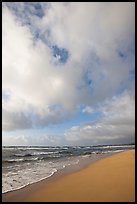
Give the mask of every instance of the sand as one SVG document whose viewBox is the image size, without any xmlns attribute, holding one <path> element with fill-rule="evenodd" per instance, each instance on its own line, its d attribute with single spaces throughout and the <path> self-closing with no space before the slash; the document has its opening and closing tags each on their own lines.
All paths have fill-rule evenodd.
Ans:
<svg viewBox="0 0 137 204">
<path fill-rule="evenodd" d="M 49 181 L 51 182 L 45 182 L 37 183 L 33 189 L 29 187 L 10 193 L 3 194 L 2 201 L 9 201 L 39 202 L 37 201 L 44 202 L 104 202 L 135 202 L 135 151 L 133 150 L 122 152 L 111 156 L 97 161 L 87 167 L 76 172 L 71 173 L 67 175 L 60 176 L 55 179 Z"/>
</svg>

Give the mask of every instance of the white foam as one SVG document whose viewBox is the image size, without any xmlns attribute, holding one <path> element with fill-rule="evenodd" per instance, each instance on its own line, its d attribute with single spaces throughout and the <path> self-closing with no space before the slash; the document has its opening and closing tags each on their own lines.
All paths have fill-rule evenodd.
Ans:
<svg viewBox="0 0 137 204">
<path fill-rule="evenodd" d="M 100 152 L 105 154 L 106 153 L 108 153 L 119 152 L 126 151 L 124 150 L 109 150 L 108 151 Z"/>
<path fill-rule="evenodd" d="M 80 161 L 78 159 L 66 158 L 66 160 L 62 160 L 51 162 L 46 161 L 40 162 L 39 161 L 33 164 L 31 163 L 25 163 L 20 166 L 15 166 L 11 169 L 8 169 L 9 172 L 6 174 L 7 173 L 3 173 L 2 178 L 2 185 L 3 185 L 2 189 L 2 193 L 15 190 L 20 189 L 30 184 L 35 183 L 44 179 L 50 177 L 57 171 L 66 167 L 67 166 L 75 164 L 76 164 Z"/>
<path fill-rule="evenodd" d="M 82 157 L 85 157 L 83 158 L 88 157 L 91 156 L 89 155 L 91 154 L 87 155 L 89 154 L 85 155 L 82 155 Z"/>
<path fill-rule="evenodd" d="M 38 172 L 40 174 L 35 174 L 35 177 L 27 177 L 24 172 L 24 174 L 20 180 L 20 176 L 21 174 L 18 174 L 18 176 L 14 174 L 14 176 L 10 175 L 10 177 L 8 177 L 2 178 L 2 185 L 3 183 L 2 189 L 2 193 L 4 193 L 20 189 L 28 185 L 39 182 L 40 181 L 50 177 L 56 172 L 57 172 L 57 169 L 53 168 L 55 169 L 52 169 L 51 173 L 47 174 L 47 176 L 42 175 Z M 31 176 L 34 173 L 31 168 Z"/>
</svg>

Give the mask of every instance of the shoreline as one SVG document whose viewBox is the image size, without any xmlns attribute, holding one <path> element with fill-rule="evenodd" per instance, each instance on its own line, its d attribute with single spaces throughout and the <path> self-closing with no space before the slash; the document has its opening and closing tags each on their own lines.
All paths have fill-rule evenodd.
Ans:
<svg viewBox="0 0 137 204">
<path fill-rule="evenodd" d="M 51 181 L 59 177 L 63 177 L 62 176 L 70 174 L 78 171 L 82 169 L 87 167 L 87 166 L 96 162 L 97 161 L 102 159 L 113 155 L 114 154 L 120 153 L 118 152 L 108 152 L 110 153 L 97 154 L 93 155 L 83 156 L 82 157 L 80 156 L 76 157 L 74 155 L 73 159 L 76 159 L 76 158 L 77 157 L 77 161 L 78 160 L 80 161 L 77 163 L 71 164 L 66 166 L 61 169 L 55 171 L 55 172 L 48 176 L 44 178 L 42 178 L 39 180 L 28 184 L 20 187 L 16 189 L 4 192 L 2 192 L 2 195 L 4 195 L 14 192 L 19 191 L 30 186 L 30 187 L 34 187 L 33 186 L 38 184 L 39 183 L 44 182 L 46 183 Z M 122 151 L 124 151 L 123 149 Z M 95 159 L 94 157 L 95 155 Z"/>
<path fill-rule="evenodd" d="M 76 175 L 89 168 L 90 167 L 97 166 L 95 165 L 100 163 L 99 162 L 104 161 L 107 159 L 111 159 L 118 155 L 125 154 L 133 154 L 134 150 L 127 150 L 129 151 L 125 151 L 118 153 L 109 153 L 109 155 L 103 155 L 94 161 L 92 159 L 92 161 L 88 158 L 86 157 L 82 159 L 84 161 L 80 161 L 78 165 L 74 164 L 76 165 L 67 166 L 67 167 L 56 172 L 51 176 L 45 179 L 40 180 L 42 181 L 38 181 L 35 183 L 29 184 L 26 186 L 21 188 L 21 189 L 10 191 L 11 192 L 2 193 L 2 202 L 11 201 L 25 201 L 23 202 L 29 201 L 30 198 L 33 199 L 33 194 L 39 192 L 41 188 L 42 189 L 49 189 L 49 186 L 56 184 L 56 183 L 61 181 L 61 180 L 66 178 L 72 175 L 76 174 Z M 34 198 L 33 202 L 35 200 Z M 45 199 L 47 198 L 42 198 Z"/>
</svg>

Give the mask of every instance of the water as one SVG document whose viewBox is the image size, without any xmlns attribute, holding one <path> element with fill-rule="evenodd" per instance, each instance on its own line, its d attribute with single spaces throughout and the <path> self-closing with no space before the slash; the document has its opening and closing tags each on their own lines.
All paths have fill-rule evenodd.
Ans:
<svg viewBox="0 0 137 204">
<path fill-rule="evenodd" d="M 113 152 L 118 152 L 130 149 L 134 149 L 134 145 L 113 145 L 108 146 L 76 146 L 72 147 L 66 146 L 62 147 L 58 146 L 54 147 L 48 146 L 44 147 L 40 146 L 14 146 L 10 147 L 4 146 L 2 149 L 2 193 L 15 190 L 23 187 L 27 185 L 41 180 L 49 177 L 53 175 L 57 171 L 64 168 L 69 165 L 77 164 L 80 160 L 81 157 L 94 157 L 95 160 L 97 154 L 103 154 Z"/>
</svg>

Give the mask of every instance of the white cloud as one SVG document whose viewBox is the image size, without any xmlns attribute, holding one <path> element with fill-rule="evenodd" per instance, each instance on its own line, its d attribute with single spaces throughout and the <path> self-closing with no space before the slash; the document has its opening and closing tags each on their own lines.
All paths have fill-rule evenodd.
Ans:
<svg viewBox="0 0 137 204">
<path fill-rule="evenodd" d="M 66 140 L 71 144 L 79 144 L 88 145 L 89 143 L 93 145 L 102 144 L 108 144 L 125 143 L 134 142 L 135 128 L 135 104 L 133 95 L 131 93 L 125 92 L 120 96 L 108 102 L 101 108 L 102 110 L 103 115 L 101 119 L 100 120 L 93 123 L 89 123 L 82 126 L 75 127 L 69 128 L 71 129 L 66 130 L 65 135 Z"/>
<path fill-rule="evenodd" d="M 45 15 L 40 19 L 35 15 L 31 15 L 34 11 L 32 7 L 30 8 L 33 12 L 27 13 L 31 25 L 24 24 L 26 21 L 25 13 L 18 19 L 14 12 L 5 5 L 3 9 L 2 19 L 3 23 L 2 33 L 3 37 L 2 48 L 3 53 L 2 76 L 2 81 L 3 93 L 10 93 L 10 100 L 3 100 L 3 116 L 2 121 L 4 130 L 22 129 L 34 126 L 45 126 L 63 121 L 71 117 L 76 111 L 77 106 L 82 105 L 89 107 L 86 111 L 90 112 L 92 108 L 96 105 L 102 104 L 108 97 L 109 101 L 114 94 L 118 91 L 121 84 L 128 81 L 129 71 L 134 68 L 134 34 L 135 20 L 134 3 L 131 2 L 117 3 L 57 3 L 42 4 Z M 56 45 L 61 48 L 65 48 L 69 53 L 69 58 L 65 64 L 55 63 L 60 57 L 54 58 L 48 43 L 51 45 Z M 47 44 L 40 38 L 34 39 L 34 34 L 36 34 L 36 30 L 39 30 L 39 35 L 43 34 L 48 42 Z M 23 2 L 18 4 L 20 12 L 25 12 Z M 118 53 L 120 50 L 126 57 L 120 57 Z M 50 108 L 58 105 L 59 109 Z M 134 82 L 131 80 L 128 86 Z M 91 83 L 89 87 L 88 79 Z"/>
<path fill-rule="evenodd" d="M 4 134 L 3 136 L 2 143 L 3 146 L 10 145 L 17 146 L 15 145 L 20 146 L 21 144 L 21 146 L 25 145 L 25 146 L 29 145 L 33 146 L 31 145 L 38 145 L 42 146 L 46 145 L 50 146 L 49 145 L 53 146 L 54 145 L 58 146 L 59 145 L 64 145 L 62 144 L 66 145 L 66 143 L 64 142 L 66 142 L 64 138 L 63 138 L 59 135 L 50 135 L 42 133 L 39 132 L 38 135 L 34 135 L 29 133 L 29 134 L 25 135 L 27 134 L 24 135 L 21 133 L 20 132 L 18 136 L 16 133 L 16 136 L 13 132 L 8 135 Z"/>
<path fill-rule="evenodd" d="M 16 136 L 12 135 L 7 135 L 9 136 L 4 135 L 2 140 L 2 144 L 3 146 L 10 145 L 8 146 L 12 145 L 16 146 L 17 144 L 17 146 L 22 145 L 29 145 L 29 144 L 25 136 L 23 135 Z"/>
<path fill-rule="evenodd" d="M 81 111 L 85 113 L 85 112 L 89 113 L 93 113 L 94 111 L 94 109 L 88 106 L 86 106 L 86 107 Z"/>
</svg>

